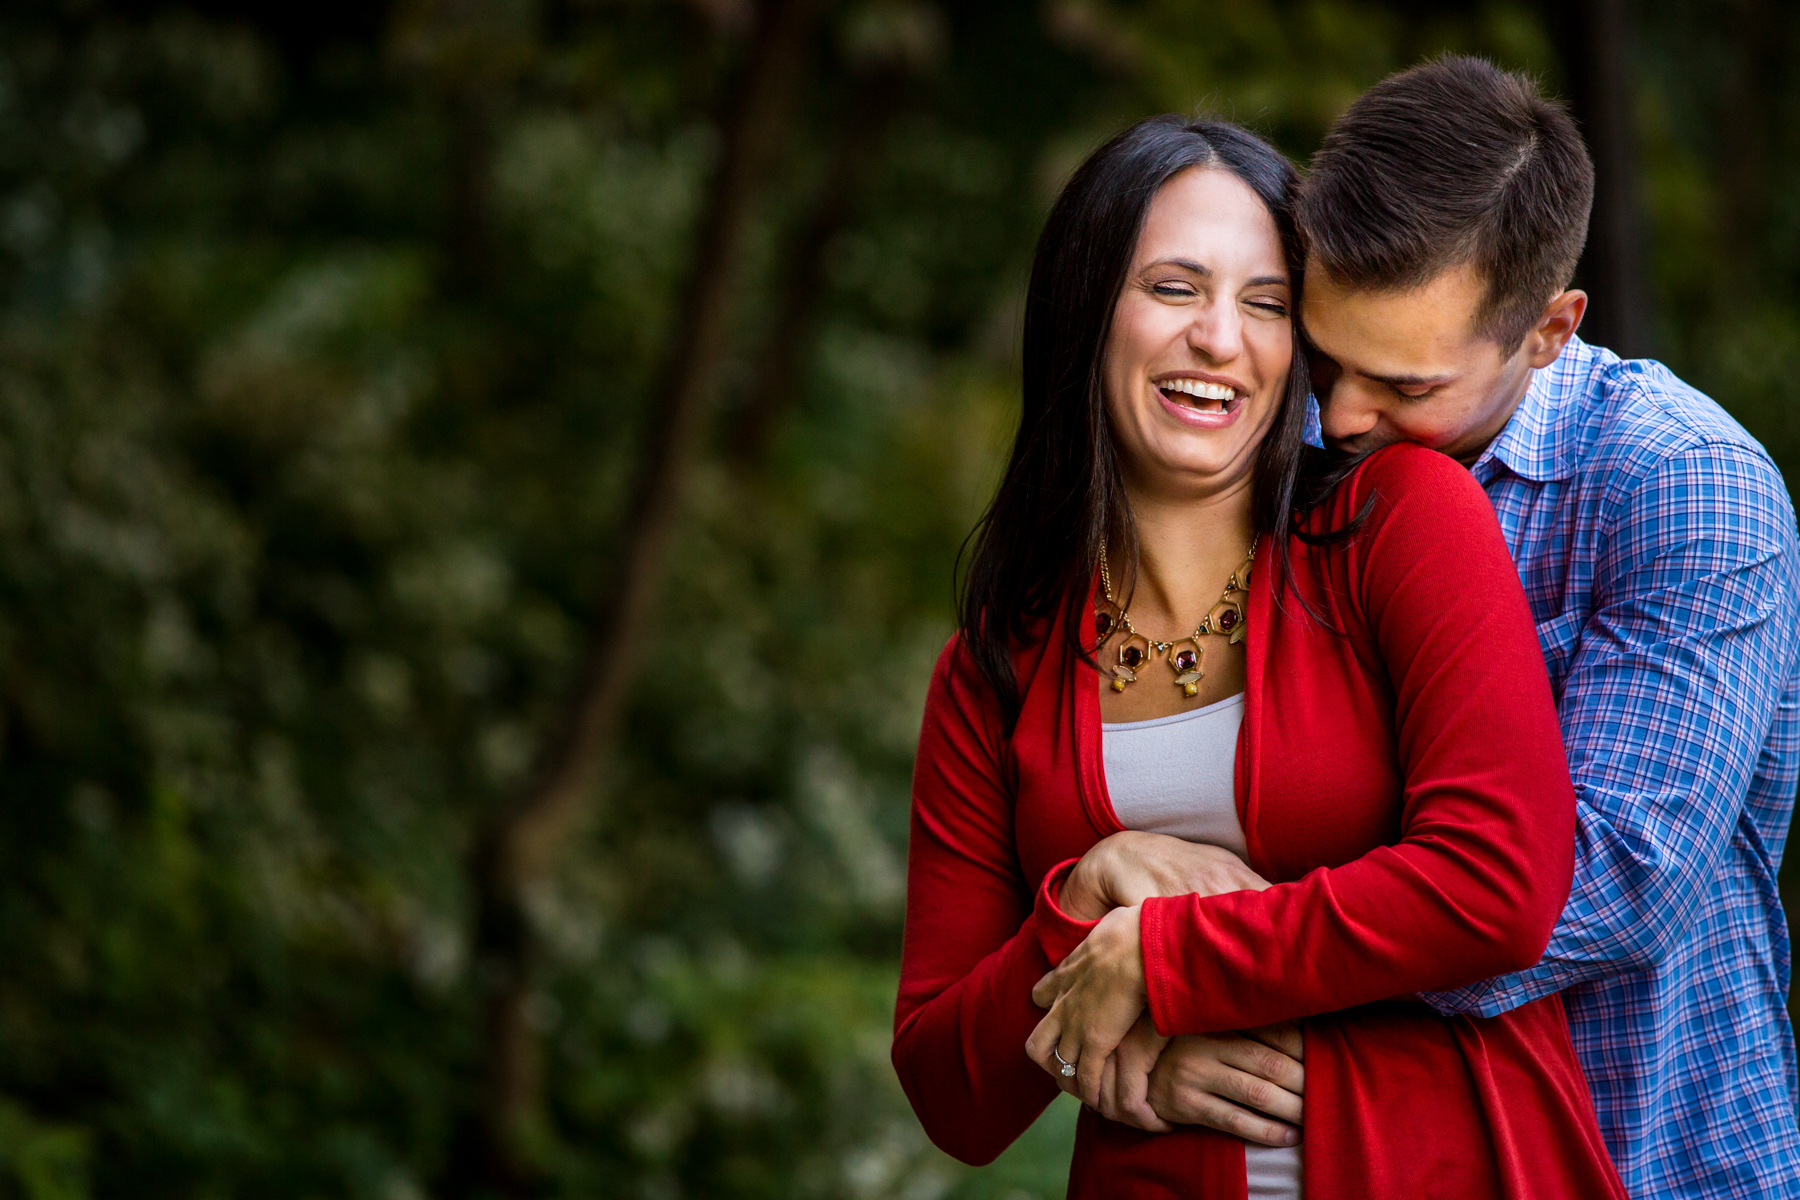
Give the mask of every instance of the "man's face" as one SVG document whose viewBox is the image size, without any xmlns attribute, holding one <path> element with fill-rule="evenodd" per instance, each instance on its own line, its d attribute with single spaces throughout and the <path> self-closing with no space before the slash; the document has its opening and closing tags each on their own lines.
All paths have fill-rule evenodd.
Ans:
<svg viewBox="0 0 1800 1200">
<path fill-rule="evenodd" d="M 1335 448 L 1363 453 L 1400 440 L 1419 443 L 1471 464 L 1503 428 L 1526 390 L 1533 365 L 1534 337 L 1507 356 L 1493 339 L 1475 333 L 1474 322 L 1486 285 L 1471 266 L 1454 267 L 1418 288 L 1397 293 L 1350 290 L 1335 282 L 1316 260 L 1309 259 L 1302 305 L 1304 330 L 1314 350 L 1309 360 L 1325 438 Z"/>
</svg>

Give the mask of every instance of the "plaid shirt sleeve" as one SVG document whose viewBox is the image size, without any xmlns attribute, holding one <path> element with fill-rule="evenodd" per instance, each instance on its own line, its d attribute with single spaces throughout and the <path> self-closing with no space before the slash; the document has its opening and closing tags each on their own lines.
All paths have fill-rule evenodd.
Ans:
<svg viewBox="0 0 1800 1200">
<path fill-rule="evenodd" d="M 1794 519 L 1780 475 L 1767 459 L 1746 446 L 1710 443 L 1664 458 L 1625 494 L 1604 500 L 1593 585 L 1595 600 L 1564 678 L 1559 708 L 1579 805 L 1573 892 L 1540 964 L 1526 971 L 1423 997 L 1442 1011 L 1490 1016 L 1583 982 L 1654 969 L 1681 942 L 1740 823 L 1747 790 L 1776 713 L 1800 616 Z"/>
</svg>

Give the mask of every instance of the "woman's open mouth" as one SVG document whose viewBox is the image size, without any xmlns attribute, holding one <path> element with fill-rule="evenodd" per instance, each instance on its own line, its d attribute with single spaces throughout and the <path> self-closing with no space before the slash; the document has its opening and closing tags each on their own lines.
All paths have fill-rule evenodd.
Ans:
<svg viewBox="0 0 1800 1200">
<path fill-rule="evenodd" d="M 1209 426 L 1227 423 L 1234 417 L 1242 402 L 1239 392 L 1229 385 L 1188 378 L 1165 380 L 1156 387 L 1166 409 L 1188 423 Z"/>
</svg>

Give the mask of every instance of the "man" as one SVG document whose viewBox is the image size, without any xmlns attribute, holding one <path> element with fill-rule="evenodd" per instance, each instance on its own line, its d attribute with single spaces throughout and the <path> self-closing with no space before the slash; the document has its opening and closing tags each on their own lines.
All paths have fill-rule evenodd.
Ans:
<svg viewBox="0 0 1800 1200">
<path fill-rule="evenodd" d="M 1579 802 L 1573 893 L 1541 964 L 1527 971 L 1424 998 L 1443 1012 L 1489 1016 L 1560 991 L 1609 1148 L 1633 1197 L 1800 1196 L 1795 1047 L 1785 1007 L 1791 960 L 1776 878 L 1800 774 L 1800 550 L 1783 479 L 1760 446 L 1712 402 L 1652 361 L 1627 362 L 1574 336 L 1588 299 L 1567 287 L 1586 237 L 1593 168 L 1569 117 L 1525 79 L 1478 60 L 1451 57 L 1391 77 L 1356 101 L 1325 140 L 1297 204 L 1309 249 L 1303 309 L 1324 438 L 1335 447 L 1363 452 L 1400 439 L 1419 442 L 1462 460 L 1489 493 L 1529 596 L 1555 693 Z M 1152 1074 L 1150 1098 L 1160 1108 L 1273 1144 L 1284 1130 L 1239 1105 L 1291 1116 L 1302 1068 L 1264 1043 L 1288 1044 L 1265 1032 L 1261 1039 L 1176 1040 Z"/>
</svg>

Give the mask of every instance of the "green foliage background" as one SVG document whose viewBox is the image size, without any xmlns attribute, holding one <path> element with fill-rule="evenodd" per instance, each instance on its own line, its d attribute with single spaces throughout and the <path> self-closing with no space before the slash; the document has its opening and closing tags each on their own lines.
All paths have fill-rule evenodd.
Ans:
<svg viewBox="0 0 1800 1200">
<path fill-rule="evenodd" d="M 579 0 L 308 11 L 63 1 L 0 14 L 0 994 L 0 1197 L 420 1197 L 457 1192 L 455 1132 L 477 1102 L 481 964 L 472 960 L 468 866 L 479 820 L 519 781 L 569 685 L 579 633 L 617 550 L 631 465 L 660 406 L 651 388 L 718 138 L 713 115 L 742 47 L 741 4 Z M 953 565 L 1010 435 L 1020 294 L 1036 226 L 1059 180 L 1098 139 L 1141 114 L 1206 106 L 1250 123 L 1302 158 L 1357 90 L 1428 53 L 1458 47 L 1564 79 L 1536 8 L 1311 0 L 923 3 L 847 0 L 827 17 L 776 172 L 758 203 L 752 265 L 710 448 L 690 480 L 675 560 L 600 815 L 530 907 L 554 962 L 532 1014 L 546 1041 L 549 1107 L 533 1143 L 548 1195 L 1011 1197 L 1060 1195 L 1071 1114 L 1058 1108 L 995 1167 L 970 1172 L 929 1148 L 894 1084 L 886 1059 L 902 904 L 908 774 L 926 676 L 951 624 Z M 1800 87 L 1758 98 L 1777 133 L 1749 206 L 1726 185 L 1736 43 L 1693 5 L 1642 3 L 1635 90 L 1664 358 L 1731 408 L 1788 467 L 1800 466 L 1800 188 L 1792 178 Z M 790 240 L 818 189 L 864 56 L 900 43 L 915 65 L 827 259 L 816 337 L 768 455 L 733 467 L 729 421 L 752 390 Z M 473 112 L 486 132 L 470 168 L 464 127 Z"/>
</svg>

